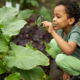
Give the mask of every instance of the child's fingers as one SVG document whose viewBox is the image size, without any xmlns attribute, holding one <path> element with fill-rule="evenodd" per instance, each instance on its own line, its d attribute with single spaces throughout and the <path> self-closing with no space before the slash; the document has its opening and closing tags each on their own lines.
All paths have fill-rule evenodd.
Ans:
<svg viewBox="0 0 80 80">
<path fill-rule="evenodd" d="M 44 21 L 40 23 L 44 26 L 42 27 L 45 27 L 45 22 Z"/>
<path fill-rule="evenodd" d="M 43 27 L 47 28 L 47 22 L 45 21 L 42 22 Z"/>
</svg>

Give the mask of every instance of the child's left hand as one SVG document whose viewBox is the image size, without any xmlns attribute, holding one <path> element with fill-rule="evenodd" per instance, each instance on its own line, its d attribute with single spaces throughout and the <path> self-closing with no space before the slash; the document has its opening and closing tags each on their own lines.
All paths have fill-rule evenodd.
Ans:
<svg viewBox="0 0 80 80">
<path fill-rule="evenodd" d="M 43 21 L 42 23 L 44 27 L 48 30 L 49 33 L 52 33 L 53 29 L 54 31 L 52 23 L 47 21 Z"/>
</svg>

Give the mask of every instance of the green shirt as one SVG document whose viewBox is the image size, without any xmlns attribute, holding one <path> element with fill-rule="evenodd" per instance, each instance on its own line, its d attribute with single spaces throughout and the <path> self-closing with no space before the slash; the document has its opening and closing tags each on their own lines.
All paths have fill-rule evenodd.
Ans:
<svg viewBox="0 0 80 80">
<path fill-rule="evenodd" d="M 71 30 L 63 39 L 68 42 L 71 41 L 76 42 L 77 46 L 76 48 L 71 55 L 76 57 L 80 59 L 80 28 L 75 26 L 73 26 Z M 63 36 L 62 32 L 64 31 L 62 30 L 58 30 L 58 34 L 62 37 Z"/>
</svg>

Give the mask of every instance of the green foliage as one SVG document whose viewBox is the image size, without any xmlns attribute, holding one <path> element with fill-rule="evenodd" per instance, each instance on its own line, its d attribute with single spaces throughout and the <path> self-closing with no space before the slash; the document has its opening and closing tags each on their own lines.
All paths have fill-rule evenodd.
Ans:
<svg viewBox="0 0 80 80">
<path fill-rule="evenodd" d="M 43 65 L 43 66 L 46 66 L 49 65 L 48 61 L 49 62 L 48 58 L 42 53 L 40 51 L 37 50 L 35 51 L 28 47 L 28 48 L 25 48 L 21 46 L 18 46 L 12 43 L 11 43 L 11 48 L 12 50 L 9 52 L 10 55 L 7 56 L 5 56 L 5 59 L 7 62 L 6 62 L 8 67 L 12 68 L 12 67 L 16 67 L 24 70 L 28 70 L 31 69 L 39 65 Z M 12 55 L 11 55 L 12 54 Z M 25 64 L 26 63 L 26 64 Z"/>
<path fill-rule="evenodd" d="M 22 20 L 16 20 L 14 21 L 9 23 L 6 27 L 2 29 L 3 35 L 5 35 L 11 38 L 13 36 L 18 34 L 20 30 L 24 25 L 25 23 L 26 25 L 26 22 Z"/>
<path fill-rule="evenodd" d="M 19 19 L 27 19 L 33 14 L 33 10 L 27 9 L 23 11 L 20 11 L 19 15 L 18 16 Z"/>
<path fill-rule="evenodd" d="M 37 25 L 40 26 L 41 26 L 42 22 L 41 24 L 42 20 L 41 16 L 39 16 L 36 22 Z"/>
<path fill-rule="evenodd" d="M 28 9 L 20 11 L 19 15 L 18 16 L 19 19 L 28 19 L 32 14 L 39 15 L 40 15 L 36 20 L 35 24 L 36 23 L 40 28 L 40 26 L 43 27 L 41 26 L 42 22 L 41 24 L 42 20 L 42 15 L 45 21 L 46 20 L 51 21 L 51 17 L 49 12 L 47 8 L 43 7 L 40 7 L 42 8 L 38 11 L 39 10 L 32 10 Z M 27 14 L 27 15 L 26 16 L 26 14 Z M 45 16 L 45 14 L 46 14 L 46 15 Z"/>
<path fill-rule="evenodd" d="M 60 49 L 57 44 L 55 40 L 53 39 L 49 42 L 51 43 L 46 44 L 48 43 L 45 43 L 46 47 L 46 49 L 45 49 L 48 54 L 53 58 L 55 58 L 57 54 L 61 53 L 60 52 Z"/>
<path fill-rule="evenodd" d="M 8 44 L 8 43 L 3 35 L 1 33 L 0 38 L 0 52 L 2 52 L 7 53 L 9 49 Z"/>
<path fill-rule="evenodd" d="M 29 7 L 39 7 L 39 5 L 38 0 L 20 0 L 20 4 L 21 8 L 27 7 L 31 8 Z"/>
<path fill-rule="evenodd" d="M 18 13 L 18 11 L 14 8 L 10 8 L 2 7 L 4 8 L 0 8 L 0 32 L 1 30 L 0 37 L 0 52 L 8 52 L 9 48 L 8 45 L 11 38 L 13 36 L 18 34 L 20 30 L 24 25 L 25 24 L 27 23 L 23 20 L 18 20 L 16 17 L 16 16 Z M 17 19 L 14 19 L 15 18 Z"/>
<path fill-rule="evenodd" d="M 51 21 L 51 17 L 49 12 L 47 8 L 43 7 L 41 7 L 40 11 L 40 15 L 45 17 L 43 18 L 46 20 L 47 20 Z"/>
<path fill-rule="evenodd" d="M 37 0 L 26 0 L 26 3 L 28 3 L 32 5 L 33 6 L 39 7 L 39 4 Z"/>
<path fill-rule="evenodd" d="M 9 24 L 9 21 L 15 17 L 18 13 L 17 9 L 16 8 L 12 8 L 2 7 L 4 8 L 0 8 L 0 24 L 4 25 L 5 26 L 7 25 L 7 21 Z"/>
<path fill-rule="evenodd" d="M 2 60 L 0 60 L 0 75 L 4 73 L 5 71 L 6 73 L 5 65 L 4 65 Z"/>
<path fill-rule="evenodd" d="M 39 7 L 39 3 L 38 0 L 4 0 L 7 1 L 11 2 L 13 7 L 17 6 L 16 5 L 16 3 L 19 3 L 21 8 L 26 7 Z"/>
<path fill-rule="evenodd" d="M 16 73 L 11 74 L 7 77 L 3 80 L 20 80 L 20 73 L 16 72 Z"/>
<path fill-rule="evenodd" d="M 26 48 L 29 48 L 33 50 L 37 50 L 37 48 L 34 48 L 32 44 L 30 43 L 32 42 L 28 42 L 26 45 Z"/>
<path fill-rule="evenodd" d="M 21 79 L 24 80 L 46 80 L 47 76 L 46 75 L 42 69 L 43 68 L 37 67 L 36 68 L 29 70 L 23 70 L 15 68 L 11 70 L 13 71 L 11 72 L 19 72 L 21 75 Z"/>
<path fill-rule="evenodd" d="M 17 35 L 17 33 L 18 35 L 20 31 L 25 24 L 27 24 L 27 22 L 21 19 L 25 19 L 30 17 L 34 11 L 30 10 L 26 10 L 18 15 L 18 13 L 17 9 L 13 8 L 9 8 L 3 7 L 4 8 L 0 8 L 0 55 L 1 53 L 0 57 L 1 55 L 0 60 L 1 58 L 0 65 L 0 76 L 2 76 L 4 74 L 5 75 L 7 72 L 9 76 L 4 76 L 4 79 L 5 80 L 20 80 L 21 78 L 27 80 L 38 80 L 39 77 L 40 80 L 46 80 L 46 78 L 44 79 L 43 76 L 44 78 L 44 73 L 42 69 L 35 66 L 40 66 L 38 65 L 44 66 L 48 66 L 49 64 L 49 59 L 41 52 L 35 49 L 35 50 L 32 48 L 27 46 L 25 47 L 19 46 L 13 43 L 10 43 L 11 40 L 13 36 Z M 13 68 L 18 68 L 19 71 L 18 74 L 16 69 L 15 73 L 11 74 L 12 73 L 11 69 Z M 25 14 L 26 16 L 24 17 L 21 15 Z M 6 54 L 3 54 L 4 53 Z M 26 75 L 28 76 L 25 76 Z"/>
<path fill-rule="evenodd" d="M 10 38 L 14 35 L 17 35 L 22 27 L 23 27 L 24 24 L 26 24 L 26 22 L 22 20 L 18 20 L 16 17 L 16 16 L 18 13 L 18 11 L 14 8 L 10 8 L 2 7 L 4 8 L 0 8 L 0 13 L 1 11 L 0 16 L 0 24 L 1 24 L 5 27 L 1 28 L 2 32 L 3 35 L 6 36 L 6 37 L 9 42 Z M 4 16 L 4 17 L 3 18 L 3 16 Z M 17 19 L 14 19 L 15 18 Z"/>
</svg>

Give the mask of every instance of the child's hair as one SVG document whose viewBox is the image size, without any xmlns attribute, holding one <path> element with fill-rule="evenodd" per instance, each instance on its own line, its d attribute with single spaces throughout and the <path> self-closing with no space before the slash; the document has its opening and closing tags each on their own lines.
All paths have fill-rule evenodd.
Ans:
<svg viewBox="0 0 80 80">
<path fill-rule="evenodd" d="M 56 6 L 61 5 L 65 6 L 66 10 L 67 14 L 68 12 L 69 17 L 74 17 L 75 21 L 73 24 L 73 25 L 79 21 L 80 15 L 80 9 L 78 3 L 74 0 L 59 0 L 56 2 Z"/>
</svg>

